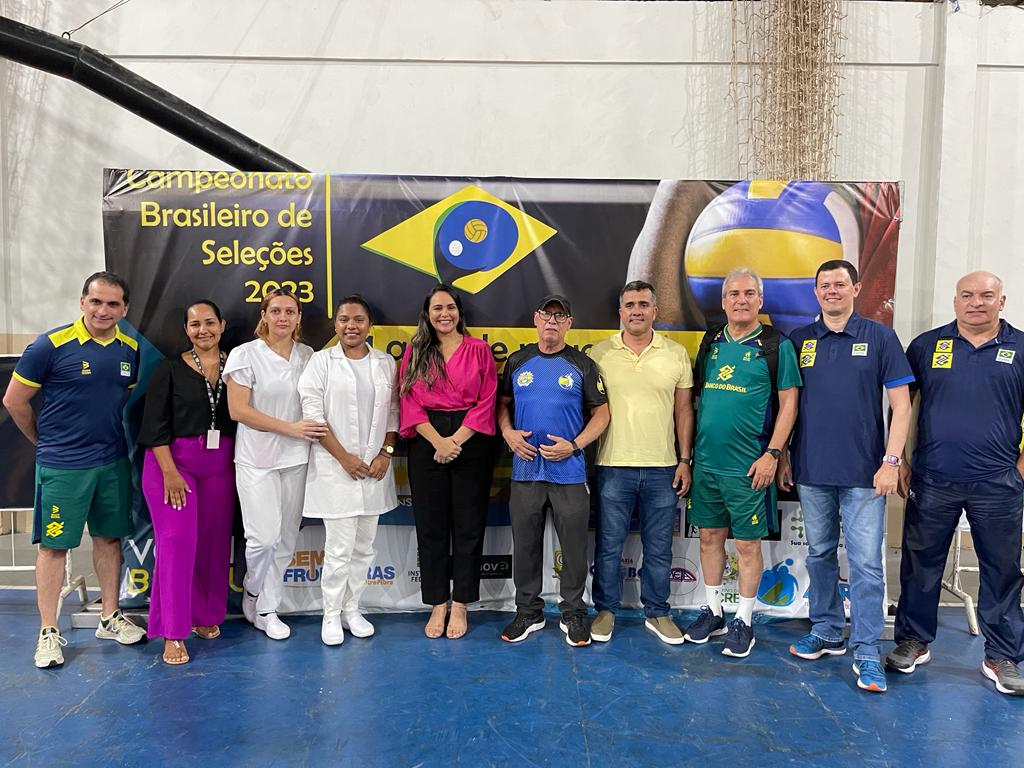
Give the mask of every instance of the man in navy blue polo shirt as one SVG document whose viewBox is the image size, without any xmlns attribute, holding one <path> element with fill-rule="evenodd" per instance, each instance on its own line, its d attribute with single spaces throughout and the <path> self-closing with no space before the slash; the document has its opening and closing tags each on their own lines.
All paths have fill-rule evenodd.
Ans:
<svg viewBox="0 0 1024 768">
<path fill-rule="evenodd" d="M 570 303 L 563 295 L 545 296 L 533 315 L 539 342 L 524 347 L 509 357 L 504 368 L 498 412 L 498 426 L 514 457 L 509 506 L 513 538 L 513 577 L 516 588 L 516 615 L 501 635 L 507 642 L 518 642 L 545 626 L 541 594 L 545 511 L 549 506 L 562 554 L 560 577 L 560 627 L 569 646 L 586 646 L 591 640 L 583 597 L 588 567 L 587 544 L 590 504 L 583 449 L 598 438 L 610 422 L 607 399 L 597 365 L 585 354 L 565 344 L 565 336 L 572 323 Z"/>
<path fill-rule="evenodd" d="M 78 546 L 87 522 L 93 543 L 93 562 L 101 589 L 102 609 L 96 637 L 130 645 L 142 640 L 146 632 L 125 618 L 117 606 L 121 559 L 119 539 L 132 533 L 131 502 L 132 486 L 122 419 L 124 406 L 138 375 L 139 355 L 137 342 L 119 330 L 117 323 L 126 315 L 129 291 L 123 279 L 110 272 L 96 272 L 85 281 L 80 302 L 82 318 L 38 336 L 22 354 L 2 402 L 18 427 L 36 447 L 36 486 L 33 542 L 40 544 L 36 564 L 37 599 L 41 622 L 35 657 L 37 668 L 63 665 L 61 646 L 67 643 L 57 631 L 57 610 L 67 551 Z M 41 392 L 37 418 L 30 401 Z"/>
<path fill-rule="evenodd" d="M 786 490 L 797 484 L 808 543 L 810 633 L 790 647 L 791 654 L 808 660 L 847 652 L 843 636 L 845 613 L 839 590 L 838 544 L 842 519 L 850 576 L 851 629 L 850 640 L 859 688 L 882 693 L 887 688 L 878 645 L 884 624 L 885 577 L 882 558 L 887 496 L 897 490 L 898 471 L 910 421 L 911 404 L 908 384 L 914 380 L 901 344 L 892 329 L 856 314 L 853 304 L 861 289 L 856 268 L 847 261 L 836 260 L 823 263 L 817 270 L 815 293 L 822 311 L 817 321 L 797 329 L 789 336 L 798 353 L 804 386 L 800 391 L 799 413 L 790 449 L 780 460 L 779 485 Z M 882 389 L 886 389 L 893 414 L 887 443 L 882 408 Z"/>
<path fill-rule="evenodd" d="M 1001 279 L 989 272 L 973 272 L 958 281 L 954 301 L 955 321 L 918 336 L 906 352 L 916 379 L 914 388 L 921 400 L 912 466 L 904 465 L 901 492 L 909 485 L 902 544 L 901 591 L 895 626 L 896 648 L 885 658 L 889 668 L 908 673 L 931 659 L 928 644 L 935 639 L 942 574 L 961 510 L 966 511 L 980 568 L 979 621 L 985 640 L 985 657 L 980 671 L 1004 694 L 1024 695 L 1024 680 L 1017 666 L 1024 658 L 1024 617 L 1020 605 L 1023 578 L 1020 569 L 1022 518 L 1024 503 L 1024 458 L 1021 454 L 1021 417 L 1024 412 L 1024 334 L 998 317 L 1006 302 Z"/>
</svg>

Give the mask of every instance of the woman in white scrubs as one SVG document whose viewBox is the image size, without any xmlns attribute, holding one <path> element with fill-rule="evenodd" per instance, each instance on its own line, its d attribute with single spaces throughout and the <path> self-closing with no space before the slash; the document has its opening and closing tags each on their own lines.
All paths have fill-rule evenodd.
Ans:
<svg viewBox="0 0 1024 768">
<path fill-rule="evenodd" d="M 246 540 L 246 568 L 242 605 L 245 618 L 274 640 L 287 639 L 291 629 L 276 615 L 283 591 L 282 575 L 291 559 L 301 521 L 305 482 L 310 445 L 328 433 L 326 425 L 303 417 L 297 386 L 301 374 L 314 351 L 300 342 L 301 307 L 296 296 L 285 288 L 270 291 L 263 300 L 255 339 L 231 351 L 224 368 L 230 415 L 238 424 L 235 451 L 236 482 Z"/>
<path fill-rule="evenodd" d="M 303 416 L 312 423 L 327 422 L 329 432 L 313 447 L 306 482 L 304 516 L 323 519 L 326 535 L 321 583 L 323 596 L 322 641 L 329 646 L 343 643 L 345 629 L 356 637 L 369 637 L 375 629 L 359 611 L 359 599 L 366 586 L 367 573 L 375 555 L 373 546 L 379 516 L 398 506 L 392 467 L 392 456 L 398 436 L 398 394 L 396 386 L 396 364 L 390 355 L 371 348 L 365 343 L 373 322 L 370 308 L 361 296 L 353 295 L 340 300 L 334 321 L 339 344 L 315 353 L 299 380 Z"/>
</svg>

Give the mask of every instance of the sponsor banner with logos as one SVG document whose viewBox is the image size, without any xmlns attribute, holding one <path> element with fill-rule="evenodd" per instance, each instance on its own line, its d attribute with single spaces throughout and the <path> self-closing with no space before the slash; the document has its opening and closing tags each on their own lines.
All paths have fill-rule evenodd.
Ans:
<svg viewBox="0 0 1024 768">
<path fill-rule="evenodd" d="M 757 611 L 782 619 L 808 616 L 807 592 L 809 581 L 806 570 L 807 544 L 800 505 L 794 502 L 780 502 L 781 537 L 761 544 L 765 566 L 758 589 Z M 419 573 L 414 529 L 407 526 L 380 526 L 375 544 L 376 556 L 366 575 L 368 585 L 361 604 L 368 611 L 423 611 L 419 590 Z M 320 580 L 323 558 L 323 527 L 315 524 L 302 528 L 293 559 L 283 576 L 285 589 L 282 612 L 316 612 L 321 609 Z M 511 578 L 511 529 L 507 526 L 493 526 L 487 530 L 481 574 L 481 608 L 514 611 L 514 590 Z M 695 529 L 674 535 L 669 604 L 674 608 L 697 608 L 705 602 L 705 587 L 700 568 L 699 534 Z M 640 574 L 643 564 L 640 536 L 634 530 L 626 539 L 621 560 L 624 608 L 640 608 Z M 549 519 L 544 538 L 543 598 L 551 605 L 558 605 L 562 552 L 553 526 Z M 723 602 L 729 612 L 738 604 L 739 562 L 733 541 L 727 542 L 727 560 L 723 583 Z M 849 612 L 849 569 L 841 536 L 838 557 L 841 580 L 838 588 Z M 588 535 L 588 576 L 584 598 L 590 603 L 593 572 L 594 532 Z"/>
<path fill-rule="evenodd" d="M 290 288 L 302 306 L 302 338 L 316 350 L 335 342 L 332 317 L 338 298 L 360 292 L 372 306 L 376 319 L 369 343 L 399 359 L 411 337 L 425 294 L 440 280 L 461 291 L 470 332 L 488 342 L 499 368 L 511 353 L 536 339 L 531 320 L 538 298 L 555 291 L 571 298 L 574 318 L 566 342 L 584 350 L 618 328 L 617 295 L 626 280 L 642 277 L 655 284 L 659 300 L 658 329 L 694 351 L 705 328 L 721 320 L 720 284 L 729 267 L 745 264 L 765 277 L 765 319 L 786 331 L 811 320 L 818 311 L 812 288 L 818 264 L 840 257 L 857 264 L 863 279 L 856 307 L 862 315 L 891 325 L 900 214 L 900 191 L 897 183 L 788 181 L 562 180 L 259 173 L 232 171 L 107 169 L 104 176 L 103 219 L 106 267 L 128 279 L 132 302 L 121 330 L 139 339 L 142 361 L 138 386 L 127 413 L 130 437 L 136 435 L 146 384 L 156 362 L 185 348 L 182 311 L 199 298 L 211 298 L 222 308 L 228 326 L 221 345 L 227 350 L 252 338 L 261 299 L 273 288 Z M 398 461 L 399 506 L 382 518 L 378 541 L 380 573 L 368 573 L 367 605 L 383 609 L 418 607 L 414 534 L 405 467 Z M 147 508 L 137 493 L 135 547 L 124 547 L 127 578 L 121 591 L 138 605 L 147 599 L 152 556 Z M 286 587 L 295 610 L 315 607 L 317 563 L 314 527 L 305 530 Z M 492 488 L 487 553 L 501 558 L 511 551 L 507 512 L 508 458 L 498 463 Z M 682 532 L 676 541 L 672 599 L 701 603 L 697 547 Z M 511 607 L 508 560 L 487 559 L 481 586 L 488 601 Z M 773 572 L 782 582 L 802 568 L 800 554 L 781 541 L 766 544 L 766 562 L 795 570 Z M 636 601 L 641 556 L 632 537 L 623 555 L 627 600 Z M 234 584 L 240 583 L 244 566 L 242 531 L 236 527 Z M 765 593 L 778 604 L 788 591 Z M 554 595 L 553 571 L 545 588 Z"/>
</svg>

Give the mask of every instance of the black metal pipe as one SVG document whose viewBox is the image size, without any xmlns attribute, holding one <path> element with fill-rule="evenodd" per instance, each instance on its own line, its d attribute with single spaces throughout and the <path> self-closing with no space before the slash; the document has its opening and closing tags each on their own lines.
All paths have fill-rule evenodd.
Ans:
<svg viewBox="0 0 1024 768">
<path fill-rule="evenodd" d="M 239 170 L 255 171 L 307 172 L 305 168 L 251 139 L 213 117 L 117 63 L 107 56 L 85 45 L 73 42 L 10 19 L 0 16 L 0 56 L 8 59 L 73 81 L 113 102 Z"/>
</svg>

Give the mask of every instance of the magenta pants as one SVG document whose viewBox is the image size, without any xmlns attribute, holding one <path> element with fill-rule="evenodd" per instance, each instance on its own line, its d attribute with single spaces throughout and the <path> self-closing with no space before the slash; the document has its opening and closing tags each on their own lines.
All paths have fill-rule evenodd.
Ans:
<svg viewBox="0 0 1024 768">
<path fill-rule="evenodd" d="M 162 472 L 151 448 L 146 450 L 142 476 L 142 490 L 150 512 L 154 531 L 155 557 L 147 636 L 179 640 L 186 638 L 195 626 L 212 626 L 221 624 L 225 618 L 229 587 L 230 546 L 234 511 L 236 503 L 232 437 L 221 436 L 218 450 L 206 450 L 204 436 L 178 438 L 169 446 L 175 465 L 192 492 L 187 494 L 184 509 L 176 510 L 164 501 L 164 486 Z"/>
</svg>

